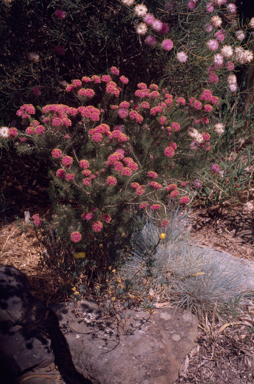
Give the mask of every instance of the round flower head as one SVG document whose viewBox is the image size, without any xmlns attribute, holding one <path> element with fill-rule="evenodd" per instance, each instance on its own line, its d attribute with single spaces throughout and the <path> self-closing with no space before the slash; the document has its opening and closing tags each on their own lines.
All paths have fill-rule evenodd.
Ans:
<svg viewBox="0 0 254 384">
<path fill-rule="evenodd" d="M 250 28 L 254 29 L 254 17 L 252 17 L 249 23 Z"/>
<path fill-rule="evenodd" d="M 71 235 L 71 241 L 77 243 L 78 241 L 79 243 L 82 238 L 82 235 L 78 232 L 73 232 Z"/>
<path fill-rule="evenodd" d="M 227 12 L 230 13 L 234 13 L 236 10 L 236 5 L 232 3 L 229 3 L 227 6 Z"/>
<path fill-rule="evenodd" d="M 188 196 L 184 196 L 180 198 L 180 204 L 186 204 L 190 202 L 190 198 Z"/>
<path fill-rule="evenodd" d="M 219 135 L 223 134 L 225 130 L 224 129 L 224 125 L 222 123 L 218 123 L 214 125 L 215 129 L 214 131 Z"/>
<path fill-rule="evenodd" d="M 185 63 L 187 61 L 188 57 L 186 53 L 182 51 L 180 52 L 178 52 L 177 55 L 177 60 L 181 63 Z"/>
<path fill-rule="evenodd" d="M 241 30 L 239 30 L 235 32 L 235 36 L 238 41 L 240 41 L 244 40 L 245 36 L 244 32 Z"/>
<path fill-rule="evenodd" d="M 229 84 L 229 88 L 231 92 L 236 92 L 237 88 L 237 84 L 233 83 L 235 84 Z"/>
<path fill-rule="evenodd" d="M 58 169 L 56 172 L 56 176 L 59 178 L 63 178 L 64 177 L 66 173 L 64 169 Z"/>
<path fill-rule="evenodd" d="M 157 178 L 158 176 L 159 175 L 155 172 L 151 171 L 149 171 L 147 175 L 149 177 L 153 178 Z"/>
<path fill-rule="evenodd" d="M 145 35 L 147 31 L 147 25 L 144 23 L 139 23 L 136 27 L 136 33 L 140 35 Z"/>
<path fill-rule="evenodd" d="M 69 156 L 64 156 L 62 160 L 62 164 L 65 166 L 67 166 L 67 167 L 71 165 L 73 161 L 73 158 Z"/>
<path fill-rule="evenodd" d="M 218 41 L 213 39 L 210 39 L 207 43 L 208 48 L 209 50 L 214 51 L 218 49 L 219 45 Z"/>
<path fill-rule="evenodd" d="M 234 74 L 230 74 L 227 79 L 228 84 L 236 84 L 237 83 L 237 79 L 235 75 Z"/>
<path fill-rule="evenodd" d="M 10 128 L 8 131 L 8 136 L 11 137 L 15 138 L 18 134 L 18 130 L 15 128 Z M 1 129 L 0 131 L 1 133 Z"/>
<path fill-rule="evenodd" d="M 174 156 L 175 152 L 173 148 L 171 147 L 166 147 L 164 151 L 164 154 L 165 156 L 170 158 Z"/>
<path fill-rule="evenodd" d="M 209 11 L 209 13 L 213 12 L 214 8 L 212 4 L 213 3 L 208 2 L 206 5 L 206 9 L 208 13 Z"/>
<path fill-rule="evenodd" d="M 135 6 L 134 11 L 135 15 L 139 17 L 144 17 L 147 13 L 148 10 L 146 6 L 142 4 Z"/>
<path fill-rule="evenodd" d="M 129 80 L 129 79 L 124 76 L 122 76 L 121 75 L 120 80 L 123 84 L 128 84 Z"/>
<path fill-rule="evenodd" d="M 213 28 L 213 25 L 209 23 L 206 23 L 204 26 L 204 28 L 205 32 L 209 33 L 212 32 Z"/>
<path fill-rule="evenodd" d="M 145 40 L 145 44 L 147 44 L 149 46 L 155 46 L 157 44 L 157 40 L 156 37 L 149 35 L 148 35 Z"/>
<path fill-rule="evenodd" d="M 195 1 L 191 0 L 188 2 L 188 7 L 190 10 L 194 10 L 196 6 L 196 5 Z"/>
<path fill-rule="evenodd" d="M 227 45 L 225 45 L 221 50 L 221 54 L 226 58 L 228 58 L 232 56 L 233 54 L 233 50 L 231 46 Z"/>
<path fill-rule="evenodd" d="M 230 71 L 234 70 L 235 66 L 234 68 L 234 63 L 230 62 L 227 62 L 226 67 L 228 71 Z"/>
<path fill-rule="evenodd" d="M 225 34 L 223 30 L 221 30 L 217 31 L 214 35 L 214 36 L 218 41 L 219 42 L 223 42 L 225 38 Z"/>
<path fill-rule="evenodd" d="M 170 198 L 173 198 L 178 196 L 179 195 L 179 191 L 177 190 L 173 190 L 170 194 Z"/>
<path fill-rule="evenodd" d="M 215 65 L 220 66 L 223 64 L 223 59 L 224 59 L 222 55 L 220 54 L 216 54 L 214 57 L 214 61 Z"/>
<path fill-rule="evenodd" d="M 162 219 L 161 226 L 162 227 L 164 228 L 168 226 L 169 222 L 168 220 L 164 219 L 163 221 Z M 161 236 L 164 235 L 166 234 L 161 234 Z M 161 237 L 164 238 L 165 238 L 165 236 Z"/>
<path fill-rule="evenodd" d="M 108 223 L 111 221 L 111 216 L 108 214 L 103 214 L 101 218 L 102 218 L 102 220 Z"/>
<path fill-rule="evenodd" d="M 112 186 L 116 185 L 117 183 L 117 179 L 116 178 L 112 176 L 108 176 L 107 181 L 106 180 L 107 184 L 108 184 Z"/>
<path fill-rule="evenodd" d="M 8 127 L 1 127 L 0 132 L 0 137 L 7 138 L 8 138 L 9 134 L 9 130 Z"/>
<path fill-rule="evenodd" d="M 211 21 L 212 25 L 216 28 L 220 27 L 222 23 L 222 19 L 218 16 L 213 16 L 211 19 Z"/>
<path fill-rule="evenodd" d="M 110 70 L 114 75 L 118 76 L 119 74 L 119 70 L 115 67 L 111 67 Z"/>
<path fill-rule="evenodd" d="M 60 149 L 54 148 L 56 149 L 53 149 L 51 153 L 54 158 L 60 158 L 62 155 L 62 151 Z"/>
<path fill-rule="evenodd" d="M 134 0 L 121 0 L 122 3 L 127 6 L 131 6 L 134 2 Z"/>
<path fill-rule="evenodd" d="M 163 26 L 163 23 L 159 20 L 155 19 L 151 26 L 153 30 L 157 31 L 155 32 L 160 32 Z"/>
<path fill-rule="evenodd" d="M 93 223 L 92 226 L 93 230 L 96 232 L 100 232 L 102 230 L 103 226 L 102 222 L 101 221 L 97 221 Z"/>
<path fill-rule="evenodd" d="M 152 25 L 155 20 L 154 16 L 151 14 L 147 14 L 143 17 L 143 21 L 148 25 Z"/>
<path fill-rule="evenodd" d="M 169 51 L 173 48 L 173 44 L 172 40 L 168 39 L 166 39 L 162 41 L 161 45 L 163 50 L 168 51 Z"/>
<path fill-rule="evenodd" d="M 218 165 L 217 164 L 213 164 L 211 168 L 211 172 L 212 171 L 216 174 L 218 174 L 220 171 L 220 169 Z"/>
<path fill-rule="evenodd" d="M 62 10 L 60 9 L 56 9 L 55 14 L 55 16 L 59 19 L 64 19 L 66 17 L 66 13 Z"/>
</svg>

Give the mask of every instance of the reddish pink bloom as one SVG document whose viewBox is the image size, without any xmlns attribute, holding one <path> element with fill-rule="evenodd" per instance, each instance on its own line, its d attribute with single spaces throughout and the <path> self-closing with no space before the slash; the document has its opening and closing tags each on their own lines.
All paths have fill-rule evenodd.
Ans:
<svg viewBox="0 0 254 384">
<path fill-rule="evenodd" d="M 186 104 L 186 100 L 182 97 L 178 97 L 177 99 L 176 97 L 176 103 L 181 105 L 184 106 Z"/>
<path fill-rule="evenodd" d="M 136 193 L 139 195 L 145 194 L 143 193 L 145 192 L 142 186 L 140 186 L 136 188 Z"/>
<path fill-rule="evenodd" d="M 131 187 L 135 189 L 141 186 L 138 184 L 140 183 L 134 182 L 132 184 L 131 182 Z"/>
<path fill-rule="evenodd" d="M 141 107 L 145 109 L 149 109 L 150 107 L 149 103 L 148 102 L 144 102 L 144 100 L 141 104 Z"/>
<path fill-rule="evenodd" d="M 92 219 L 94 216 L 94 214 L 93 213 L 85 212 L 81 215 L 81 218 L 88 221 Z"/>
<path fill-rule="evenodd" d="M 172 123 L 172 127 L 176 133 L 177 132 L 180 130 L 180 124 L 176 122 L 174 122 Z"/>
<path fill-rule="evenodd" d="M 18 134 L 18 130 L 15 128 L 10 128 L 8 132 L 9 138 L 13 137 L 14 139 Z"/>
<path fill-rule="evenodd" d="M 111 216 L 108 214 L 103 214 L 101 218 L 102 220 L 108 223 L 110 223 L 111 220 Z"/>
<path fill-rule="evenodd" d="M 184 187 L 188 184 L 188 181 L 184 182 L 183 183 L 182 181 L 181 186 Z"/>
<path fill-rule="evenodd" d="M 53 149 L 51 153 L 54 158 L 60 158 L 62 155 L 62 151 L 60 149 L 54 148 L 56 149 Z"/>
<path fill-rule="evenodd" d="M 93 181 L 89 178 L 85 178 L 84 180 L 83 178 L 83 185 L 90 186 L 92 182 Z"/>
<path fill-rule="evenodd" d="M 83 175 L 85 176 L 89 176 L 91 173 L 92 172 L 88 169 L 84 169 L 82 172 Z"/>
<path fill-rule="evenodd" d="M 67 167 L 71 165 L 73 161 L 73 158 L 69 156 L 64 156 L 62 160 L 62 164 L 65 166 L 67 166 Z"/>
<path fill-rule="evenodd" d="M 205 89 L 200 97 L 200 100 L 209 101 L 211 100 L 212 96 L 212 95 L 211 91 L 210 91 L 206 89 Z"/>
<path fill-rule="evenodd" d="M 73 232 L 71 235 L 71 241 L 77 243 L 78 241 L 79 243 L 82 238 L 82 235 L 78 232 Z"/>
<path fill-rule="evenodd" d="M 159 32 L 160 35 L 164 35 L 168 33 L 169 29 L 168 24 L 164 23 L 163 24 L 161 30 Z"/>
<path fill-rule="evenodd" d="M 172 190 L 174 190 L 178 187 L 177 186 L 176 184 L 170 184 L 169 186 L 168 184 L 167 190 L 168 192 Z"/>
<path fill-rule="evenodd" d="M 219 98 L 215 96 L 214 95 L 211 99 L 211 103 L 215 105 L 218 105 L 219 103 Z"/>
<path fill-rule="evenodd" d="M 90 118 L 92 121 L 99 121 L 100 119 L 99 114 L 95 113 L 91 113 Z"/>
<path fill-rule="evenodd" d="M 188 196 L 184 196 L 180 198 L 180 204 L 186 204 L 190 202 L 190 198 Z"/>
<path fill-rule="evenodd" d="M 71 174 L 66 174 L 66 175 L 65 177 L 66 181 L 70 181 L 74 179 L 75 174 L 73 173 Z"/>
<path fill-rule="evenodd" d="M 208 124 L 209 123 L 209 119 L 206 117 L 202 117 L 201 122 L 204 124 Z"/>
<path fill-rule="evenodd" d="M 83 160 L 80 161 L 79 164 L 81 168 L 85 169 L 89 167 L 89 162 L 88 161 L 83 159 Z"/>
<path fill-rule="evenodd" d="M 151 171 L 149 171 L 147 175 L 148 177 L 157 178 L 158 176 L 159 175 L 155 172 Z"/>
<path fill-rule="evenodd" d="M 216 174 L 218 174 L 220 171 L 220 169 L 218 165 L 217 164 L 213 164 L 211 168 L 212 171 Z"/>
<path fill-rule="evenodd" d="M 112 81 L 111 77 L 108 75 L 103 75 L 101 79 L 103 82 L 108 82 Z"/>
<path fill-rule="evenodd" d="M 56 9 L 55 14 L 55 16 L 59 19 L 64 19 L 66 17 L 66 13 L 62 10 L 60 9 Z"/>
<path fill-rule="evenodd" d="M 124 76 L 122 76 L 121 75 L 120 80 L 123 84 L 128 84 L 129 80 L 129 79 Z"/>
<path fill-rule="evenodd" d="M 41 91 L 40 91 L 39 87 L 34 87 L 33 90 L 33 94 L 36 96 L 40 96 L 41 95 Z"/>
<path fill-rule="evenodd" d="M 219 81 L 219 77 L 213 72 L 210 72 L 209 75 L 208 81 L 212 84 L 214 84 L 218 82 Z"/>
<path fill-rule="evenodd" d="M 67 86 L 65 90 L 67 91 L 65 92 L 70 92 L 74 90 L 75 87 L 71 84 L 67 85 Z"/>
<path fill-rule="evenodd" d="M 112 186 L 116 185 L 117 183 L 117 179 L 116 178 L 112 176 L 108 176 L 107 181 L 106 180 L 107 184 L 108 184 Z"/>
<path fill-rule="evenodd" d="M 56 172 L 56 176 L 59 178 L 63 178 L 64 177 L 66 173 L 64 169 L 58 169 Z"/>
<path fill-rule="evenodd" d="M 138 168 L 138 164 L 134 162 L 130 162 L 128 165 L 128 166 L 132 171 L 136 171 Z"/>
<path fill-rule="evenodd" d="M 19 138 L 20 141 L 23 142 L 27 141 L 27 139 L 25 138 Z"/>
<path fill-rule="evenodd" d="M 161 116 L 159 120 L 159 123 L 162 124 L 167 124 L 167 121 L 165 116 Z"/>
<path fill-rule="evenodd" d="M 126 101 L 124 101 L 120 103 L 119 107 L 122 108 L 129 108 L 130 107 L 130 103 Z"/>
<path fill-rule="evenodd" d="M 103 226 L 102 222 L 101 221 L 97 221 L 93 223 L 92 226 L 93 230 L 96 232 L 100 232 L 102 230 Z"/>
<path fill-rule="evenodd" d="M 162 185 L 154 181 L 152 181 L 151 183 L 150 181 L 150 186 L 151 186 L 157 189 L 161 189 L 162 187 Z"/>
<path fill-rule="evenodd" d="M 92 81 L 96 83 L 101 83 L 101 80 L 99 76 L 95 75 L 94 74 L 91 78 Z"/>
<path fill-rule="evenodd" d="M 86 76 L 83 76 L 82 78 L 82 82 L 86 82 L 87 83 L 91 81 L 91 78 Z"/>
<path fill-rule="evenodd" d="M 157 44 L 157 40 L 156 37 L 149 35 L 148 35 L 145 40 L 145 44 L 147 44 L 147 45 L 152 47 L 156 45 Z"/>
<path fill-rule="evenodd" d="M 149 203 L 145 202 L 143 204 L 142 202 L 139 206 L 140 209 L 143 209 L 149 206 Z"/>
<path fill-rule="evenodd" d="M 118 113 L 119 117 L 123 119 L 127 117 L 129 112 L 128 113 L 128 109 L 124 108 L 119 108 Z"/>
<path fill-rule="evenodd" d="M 132 174 L 132 170 L 131 169 L 127 167 L 123 167 L 121 171 L 121 174 L 125 176 L 131 176 Z"/>
<path fill-rule="evenodd" d="M 117 171 L 121 171 L 123 167 L 123 164 L 121 162 L 117 161 L 114 163 L 114 169 Z"/>
<path fill-rule="evenodd" d="M 149 95 L 149 97 L 156 99 L 160 97 L 160 96 L 159 92 L 155 91 L 152 91 Z"/>
<path fill-rule="evenodd" d="M 162 41 L 161 45 L 163 50 L 168 51 L 169 51 L 173 48 L 173 44 L 172 40 L 168 39 L 166 39 Z"/>
<path fill-rule="evenodd" d="M 163 221 L 162 219 L 161 225 L 163 228 L 167 227 L 169 223 L 169 221 L 165 219 Z"/>
<path fill-rule="evenodd" d="M 194 108 L 198 110 L 201 110 L 202 108 L 202 103 L 200 101 L 196 100 L 194 102 Z"/>
<path fill-rule="evenodd" d="M 110 71 L 117 76 L 119 75 L 119 71 L 116 67 L 112 67 L 111 66 Z"/>
<path fill-rule="evenodd" d="M 213 108 L 210 104 L 206 104 L 204 107 L 205 112 L 210 112 L 214 109 Z"/>
<path fill-rule="evenodd" d="M 164 151 L 165 156 L 169 157 L 170 158 L 174 156 L 175 152 L 173 148 L 171 147 L 166 147 Z"/>
<path fill-rule="evenodd" d="M 159 204 L 153 204 L 150 208 L 153 210 L 157 210 L 161 208 L 161 205 Z"/>
<path fill-rule="evenodd" d="M 179 192 L 178 190 L 175 190 L 170 193 L 170 198 L 173 198 L 178 196 Z"/>
<path fill-rule="evenodd" d="M 202 136 L 204 140 L 209 141 L 210 139 L 210 134 L 208 133 L 203 133 Z"/>
<path fill-rule="evenodd" d="M 103 138 L 103 136 L 99 133 L 94 133 L 96 134 L 92 135 L 92 139 L 96 142 L 101 142 Z"/>
<path fill-rule="evenodd" d="M 32 220 L 33 220 L 35 226 L 39 226 L 42 222 L 42 220 L 39 216 L 39 214 L 36 214 L 32 216 Z"/>
</svg>

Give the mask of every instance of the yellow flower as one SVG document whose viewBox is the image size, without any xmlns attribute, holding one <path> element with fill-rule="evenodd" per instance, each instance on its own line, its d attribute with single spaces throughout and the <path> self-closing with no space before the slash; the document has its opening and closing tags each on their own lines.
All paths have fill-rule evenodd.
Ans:
<svg viewBox="0 0 254 384">
<path fill-rule="evenodd" d="M 122 234 L 122 237 L 126 236 L 125 235 L 124 231 Z"/>
<path fill-rule="evenodd" d="M 111 300 L 114 301 L 117 299 L 114 297 L 112 297 Z"/>
<path fill-rule="evenodd" d="M 75 291 L 76 291 L 76 287 L 73 287 L 72 290 Z"/>
<path fill-rule="evenodd" d="M 99 243 L 99 247 L 102 247 L 104 245 L 100 244 Z"/>
<path fill-rule="evenodd" d="M 79 293 L 80 292 L 76 291 L 75 290 L 74 295 L 79 295 Z"/>
<path fill-rule="evenodd" d="M 161 238 L 159 239 L 164 239 L 166 235 L 165 233 L 161 233 L 159 237 Z"/>
<path fill-rule="evenodd" d="M 119 276 L 117 279 L 117 283 L 121 284 L 119 283 L 121 283 L 121 278 Z"/>
<path fill-rule="evenodd" d="M 117 271 L 114 269 L 111 271 L 114 273 Z"/>
<path fill-rule="evenodd" d="M 85 258 L 86 255 L 85 252 L 79 252 L 74 254 L 74 258 L 78 259 L 81 258 Z"/>
</svg>

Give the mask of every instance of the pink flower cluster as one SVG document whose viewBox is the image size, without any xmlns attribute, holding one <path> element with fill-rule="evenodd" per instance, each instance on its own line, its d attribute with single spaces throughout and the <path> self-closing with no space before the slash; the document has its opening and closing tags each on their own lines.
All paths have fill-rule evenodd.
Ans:
<svg viewBox="0 0 254 384">
<path fill-rule="evenodd" d="M 78 112 L 84 117 L 93 121 L 99 121 L 100 119 L 100 110 L 96 108 L 95 107 L 90 105 L 91 106 L 85 106 L 87 107 L 82 106 L 77 109 Z"/>
<path fill-rule="evenodd" d="M 36 214 L 32 216 L 32 219 L 35 226 L 39 226 L 42 222 L 42 220 L 39 216 L 39 214 Z"/>
<path fill-rule="evenodd" d="M 29 118 L 31 114 L 32 115 L 35 114 L 35 109 L 33 105 L 31 104 L 25 104 L 21 106 L 19 110 L 18 110 L 16 114 L 20 117 L 24 119 L 25 118 Z"/>
</svg>

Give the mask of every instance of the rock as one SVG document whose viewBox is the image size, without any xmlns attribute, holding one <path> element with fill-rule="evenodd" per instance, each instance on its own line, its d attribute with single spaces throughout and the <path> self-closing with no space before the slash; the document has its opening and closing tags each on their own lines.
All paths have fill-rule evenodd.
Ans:
<svg viewBox="0 0 254 384">
<path fill-rule="evenodd" d="M 140 308 L 132 311 L 126 311 L 122 320 L 118 315 L 118 321 L 103 318 L 98 307 L 86 301 L 82 301 L 79 306 L 80 318 L 74 314 L 74 307 L 72 303 L 58 304 L 52 306 L 53 311 L 57 314 L 60 326 L 68 343 L 74 364 L 78 372 L 91 380 L 93 384 L 121 384 L 125 383 L 132 384 L 173 384 L 177 378 L 181 363 L 194 346 L 198 334 L 196 317 L 189 312 L 180 310 L 174 311 L 170 308 L 157 309 L 151 316 Z"/>
<path fill-rule="evenodd" d="M 59 328 L 59 325 L 55 314 L 46 308 L 44 304 L 33 297 L 28 290 L 28 284 L 24 274 L 12 266 L 0 266 L 0 362 L 1 384 L 12 384 L 15 379 L 15 383 L 38 384 L 72 383 L 79 384 L 92 384 L 76 371 L 73 365 L 66 341 Z M 58 366 L 57 370 L 55 366 L 55 361 Z"/>
</svg>

